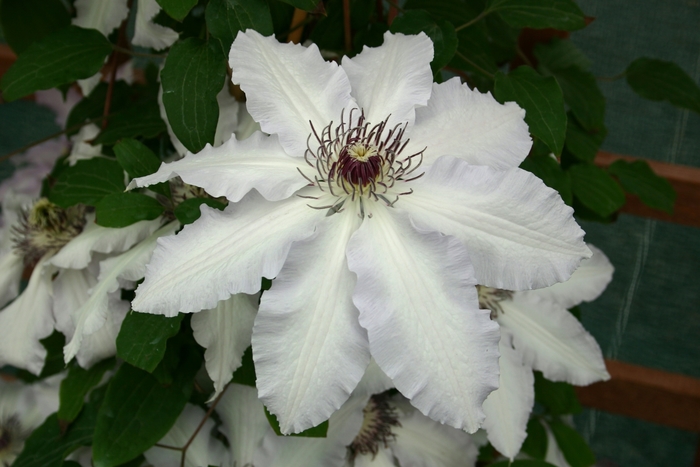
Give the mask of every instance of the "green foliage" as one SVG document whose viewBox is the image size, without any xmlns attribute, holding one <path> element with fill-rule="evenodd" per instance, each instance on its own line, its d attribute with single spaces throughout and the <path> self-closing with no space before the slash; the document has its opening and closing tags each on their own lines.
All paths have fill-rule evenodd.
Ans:
<svg viewBox="0 0 700 467">
<path fill-rule="evenodd" d="M 273 34 L 273 23 L 269 5 L 266 0 L 211 0 L 207 6 L 205 15 L 207 27 L 212 36 L 221 41 L 222 49 L 227 53 L 230 49 L 232 43 L 238 32 L 248 29 L 253 29 L 265 36 Z"/>
<path fill-rule="evenodd" d="M 564 30 L 576 30 L 585 27 L 585 19 L 583 13 L 573 0 L 492 0 L 488 3 L 487 11 L 498 12 L 502 18 L 512 26 L 520 28 L 527 27 L 535 29 L 550 28 Z"/>
<path fill-rule="evenodd" d="M 548 443 L 546 430 L 538 418 L 534 417 L 528 421 L 527 428 L 527 436 L 521 447 L 521 451 L 535 459 L 544 460 L 547 451 Z"/>
<path fill-rule="evenodd" d="M 415 34 L 423 32 L 429 36 L 433 43 L 434 47 L 434 57 L 431 63 L 431 67 L 434 73 L 438 71 L 443 67 L 448 64 L 455 54 L 458 44 L 458 40 L 454 27 L 449 21 L 443 20 L 433 20 L 429 13 L 424 10 L 409 10 L 403 15 L 397 18 L 391 25 L 390 30 L 392 33 Z"/>
<path fill-rule="evenodd" d="M 525 119 L 531 133 L 543 141 L 555 155 L 560 155 L 563 148 L 566 134 L 567 120 L 562 92 L 556 80 L 551 77 L 543 77 L 530 67 L 522 66 L 506 75 L 500 72 L 496 75 L 494 93 L 497 100 L 502 103 L 509 101 L 513 101 L 519 104 L 526 112 Z"/>
<path fill-rule="evenodd" d="M 576 164 L 569 169 L 571 177 L 574 196 L 586 207 L 600 216 L 605 217 L 611 215 L 622 207 L 625 203 L 625 197 L 624 192 L 617 182 L 604 170 L 592 164 Z"/>
<path fill-rule="evenodd" d="M 530 172 L 539 177 L 548 186 L 558 191 L 565 203 L 569 205 L 573 205 L 573 196 L 571 180 L 569 173 L 563 170 L 558 162 L 547 154 L 543 155 L 537 155 L 533 154 L 525 159 L 519 167 Z"/>
<path fill-rule="evenodd" d="M 181 323 L 185 315 L 181 314 L 171 318 L 165 316 L 134 312 L 130 312 L 125 319 L 116 340 L 117 355 L 132 365 L 150 373 L 154 371 L 165 355 L 168 340 L 179 332 Z"/>
<path fill-rule="evenodd" d="M 163 9 L 167 14 L 178 21 L 182 21 L 187 15 L 193 7 L 197 4 L 197 0 L 157 0 L 158 3 Z"/>
<path fill-rule="evenodd" d="M 575 392 L 573 386 L 564 382 L 552 382 L 543 377 L 541 372 L 534 372 L 535 378 L 535 400 L 546 408 L 550 414 L 555 415 L 574 414 L 581 412 L 581 407 Z"/>
<path fill-rule="evenodd" d="M 49 199 L 54 203 L 62 207 L 67 207 L 80 203 L 94 207 L 101 199 L 110 194 L 122 193 L 125 188 L 123 170 L 116 160 L 99 157 L 87 160 L 79 161 L 72 167 L 67 168 L 60 173 L 50 193 Z"/>
<path fill-rule="evenodd" d="M 597 84 L 595 77 L 590 73 L 575 67 L 569 67 L 567 68 L 553 71 L 553 75 L 557 80 L 562 90 L 565 102 L 582 127 L 589 131 L 601 131 L 604 127 L 605 99 Z"/>
<path fill-rule="evenodd" d="M 139 137 L 148 138 L 152 138 L 167 130 L 164 122 L 160 116 L 160 111 L 156 100 L 146 100 L 133 105 L 115 114 L 109 118 L 107 127 L 93 140 L 93 144 L 113 145 L 123 138 L 134 138 Z"/>
<path fill-rule="evenodd" d="M 595 463 L 595 456 L 586 442 L 578 432 L 573 428 L 558 420 L 552 420 L 549 424 L 555 439 L 565 458 L 571 467 L 589 467 Z"/>
<path fill-rule="evenodd" d="M 535 459 L 531 460 L 527 459 L 528 460 L 516 460 L 512 462 L 508 461 L 502 461 L 497 463 L 491 464 L 491 467 L 555 467 L 554 465 L 547 462 L 543 460 Z"/>
<path fill-rule="evenodd" d="M 128 226 L 142 220 L 154 220 L 164 212 L 164 207 L 155 199 L 146 195 L 137 193 L 125 192 L 127 193 L 116 193 L 107 195 L 95 204 L 96 224 L 106 227 L 118 228 Z"/>
<path fill-rule="evenodd" d="M 115 145 L 113 149 L 118 162 L 131 178 L 137 178 L 152 174 L 157 171 L 161 163 L 160 159 L 144 144 L 132 138 L 125 138 Z M 155 185 L 149 186 L 150 190 L 170 198 L 170 189 L 167 182 L 163 182 Z"/>
<path fill-rule="evenodd" d="M 637 195 L 643 203 L 652 208 L 662 210 L 672 215 L 676 197 L 676 193 L 669 181 L 655 174 L 646 161 L 641 161 L 628 162 L 624 160 L 618 160 L 609 166 L 609 173 L 617 177 L 625 191 Z"/>
<path fill-rule="evenodd" d="M 0 82 L 0 88 L 3 92 L 4 99 L 9 101 L 14 100 L 40 90 L 48 89 L 90 77 L 99 72 L 107 56 L 112 50 L 112 46 L 102 34 L 95 30 L 70 26 L 48 35 L 31 44 L 21 55 L 14 64 L 5 74 Z"/>
<path fill-rule="evenodd" d="M 326 421 L 314 427 L 308 429 L 302 432 L 289 435 L 290 436 L 303 437 L 320 438 L 324 438 L 327 436 L 328 426 L 328 422 Z M 276 416 L 268 411 L 265 406 L 265 414 L 271 427 L 275 433 L 279 436 L 283 436 L 280 429 L 279 423 Z"/>
<path fill-rule="evenodd" d="M 307 11 L 313 11 L 316 7 L 320 0 L 280 0 L 296 8 Z"/>
<path fill-rule="evenodd" d="M 31 383 L 44 379 L 61 372 L 65 369 L 63 353 L 63 348 L 66 342 L 63 334 L 55 330 L 50 336 L 40 340 L 42 346 L 46 349 L 47 353 L 44 365 L 41 372 L 38 376 L 31 373 L 25 370 L 16 370 L 13 374 L 24 382 Z M 1 368 L 4 373 L 7 368 Z M 7 372 L 12 373 L 12 371 Z"/>
<path fill-rule="evenodd" d="M 87 97 L 79 101 L 71 110 L 68 116 L 66 124 L 66 129 L 72 128 L 89 120 L 95 119 L 103 115 L 106 98 L 109 87 L 107 83 L 100 83 Z M 115 113 L 123 109 L 129 102 L 128 98 L 130 93 L 129 86 L 123 81 L 117 81 L 114 85 L 112 91 L 112 103 L 110 109 L 111 113 Z M 67 132 L 68 137 L 79 132 L 79 128 Z M 102 124 L 99 121 L 95 124 Z"/>
<path fill-rule="evenodd" d="M 200 206 L 203 204 L 221 210 L 225 208 L 224 204 L 214 199 L 206 198 L 192 198 L 184 201 L 175 208 L 174 213 L 179 222 L 184 225 L 192 223 L 201 216 Z"/>
<path fill-rule="evenodd" d="M 591 131 L 586 130 L 569 114 L 565 146 L 568 153 L 572 155 L 578 160 L 584 162 L 593 162 L 600 147 L 607 134 L 607 130 L 603 127 L 599 130 Z"/>
<path fill-rule="evenodd" d="M 256 376 L 254 364 L 252 356 L 252 347 L 249 346 L 245 351 L 242 357 L 241 365 L 234 373 L 232 381 L 234 383 L 255 387 L 256 381 Z"/>
<path fill-rule="evenodd" d="M 637 94 L 644 98 L 656 101 L 665 100 L 678 107 L 688 109 L 700 114 L 700 88 L 690 76 L 675 63 L 647 58 L 639 58 L 630 64 L 625 73 L 628 84 Z"/>
<path fill-rule="evenodd" d="M 547 43 L 539 43 L 535 45 L 534 50 L 535 55 L 538 59 L 539 65 L 551 70 L 557 70 L 575 67 L 584 70 L 588 70 L 591 64 L 590 60 L 569 40 L 563 40 L 558 38 L 554 38 Z"/>
<path fill-rule="evenodd" d="M 172 130 L 185 147 L 192 152 L 199 152 L 207 143 L 213 144 L 219 116 L 219 107 L 216 97 L 223 87 L 226 77 L 226 58 L 214 42 L 207 43 L 195 38 L 191 38 L 175 43 L 171 49 L 161 74 L 163 90 L 163 102 Z"/>
<path fill-rule="evenodd" d="M 61 0 L 3 0 L 0 4 L 0 24 L 6 41 L 16 54 L 21 54 L 33 43 L 52 33 L 70 25 L 70 15 Z"/>
<path fill-rule="evenodd" d="M 102 379 L 106 371 L 114 367 L 115 361 L 112 357 L 94 365 L 89 369 L 84 369 L 74 362 L 70 367 L 66 378 L 61 382 L 59 396 L 60 404 L 57 414 L 59 421 L 68 422 L 73 422 L 80 413 L 84 404 L 85 397 Z"/>
</svg>

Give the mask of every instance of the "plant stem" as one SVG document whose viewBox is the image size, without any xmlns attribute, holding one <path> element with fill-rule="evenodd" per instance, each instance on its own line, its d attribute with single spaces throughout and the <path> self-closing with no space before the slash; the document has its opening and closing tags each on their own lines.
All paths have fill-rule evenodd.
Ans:
<svg viewBox="0 0 700 467">
<path fill-rule="evenodd" d="M 168 54 L 153 54 L 137 52 L 114 44 L 111 45 L 114 50 L 127 55 L 146 58 L 152 58 L 159 59 L 166 58 Z"/>
<path fill-rule="evenodd" d="M 222 391 L 216 398 L 203 418 L 200 422 L 196 429 L 188 440 L 186 444 L 182 448 L 182 454 L 180 466 L 183 467 L 185 466 L 186 454 L 187 450 L 205 423 L 211 415 L 228 388 L 230 384 L 229 382 Z"/>
<path fill-rule="evenodd" d="M 455 32 L 459 32 L 459 31 L 468 27 L 474 24 L 492 12 L 493 10 L 486 9 L 476 17 L 466 23 L 459 26 L 455 28 Z"/>
</svg>

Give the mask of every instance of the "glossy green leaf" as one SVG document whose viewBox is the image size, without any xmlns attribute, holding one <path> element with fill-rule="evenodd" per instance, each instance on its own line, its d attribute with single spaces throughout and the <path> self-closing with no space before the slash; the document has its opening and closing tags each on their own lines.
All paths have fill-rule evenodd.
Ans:
<svg viewBox="0 0 700 467">
<path fill-rule="evenodd" d="M 583 70 L 589 70 L 591 62 L 570 40 L 555 38 L 546 43 L 537 43 L 534 48 L 533 52 L 538 61 L 539 66 L 543 66 L 550 70 L 558 70 L 567 68 L 572 66 Z"/>
<path fill-rule="evenodd" d="M 108 83 L 101 82 L 97 85 L 90 95 L 82 99 L 71 109 L 66 122 L 66 129 L 71 128 L 83 123 L 87 120 L 91 120 L 102 116 L 104 112 L 104 106 L 108 89 Z M 114 83 L 112 91 L 112 97 L 110 109 L 110 113 L 115 114 L 122 110 L 129 105 L 129 96 L 130 90 L 129 86 L 126 82 L 119 80 Z M 67 132 L 68 137 L 79 132 L 79 128 Z M 99 126 L 102 122 L 98 120 L 95 124 Z"/>
<path fill-rule="evenodd" d="M 401 16 L 395 19 L 391 25 L 390 30 L 392 33 L 415 34 L 423 32 L 429 36 L 433 43 L 434 47 L 434 56 L 431 66 L 433 72 L 436 72 L 449 63 L 456 51 L 458 45 L 458 41 L 454 26 L 449 21 L 443 20 L 434 20 L 428 12 L 424 10 L 408 10 Z"/>
<path fill-rule="evenodd" d="M 550 413 L 554 415 L 572 414 L 581 412 L 581 407 L 575 392 L 573 386 L 564 382 L 553 382 L 544 378 L 540 371 L 534 372 L 535 378 L 535 400 L 547 408 Z"/>
<path fill-rule="evenodd" d="M 217 200 L 208 198 L 192 198 L 184 201 L 175 208 L 174 213 L 177 219 L 184 225 L 192 223 L 199 218 L 201 214 L 201 210 L 200 205 L 205 204 L 216 209 L 223 210 L 226 205 Z"/>
<path fill-rule="evenodd" d="M 136 178 L 145 176 L 156 172 L 162 163 L 155 154 L 146 146 L 142 143 L 132 138 L 127 138 L 122 140 L 114 146 L 114 152 L 117 160 L 131 178 Z"/>
<path fill-rule="evenodd" d="M 165 355 L 168 340 L 177 334 L 180 329 L 181 322 L 185 315 L 181 314 L 170 319 L 164 316 L 135 312 L 130 312 L 125 319 L 116 340 L 117 355 L 129 363 L 150 373 L 154 371 Z"/>
<path fill-rule="evenodd" d="M 483 24 L 478 24 L 468 28 L 458 31 L 457 36 L 459 42 L 456 54 L 451 63 L 455 67 L 477 73 L 492 80 L 499 69 L 495 59 L 486 28 Z"/>
<path fill-rule="evenodd" d="M 207 27 L 212 36 L 220 40 L 224 51 L 228 52 L 238 32 L 248 29 L 253 29 L 265 36 L 273 35 L 274 29 L 269 5 L 266 0 L 211 0 L 206 8 L 205 16 Z"/>
<path fill-rule="evenodd" d="M 152 446 L 168 432 L 183 409 L 192 392 L 194 377 L 201 364 L 201 356 L 194 352 L 181 352 L 178 367 L 171 383 L 165 386 L 161 385 L 156 377 L 145 371 L 125 363 L 120 368 L 110 382 L 105 399 L 99 411 L 94 434 L 93 453 L 93 462 L 95 467 L 114 467 L 131 460 Z"/>
<path fill-rule="evenodd" d="M 74 421 L 81 411 L 84 405 L 85 396 L 100 382 L 105 372 L 114 367 L 115 361 L 112 357 L 94 365 L 89 369 L 84 369 L 75 362 L 70 368 L 66 377 L 61 381 L 59 393 L 59 408 L 57 413 L 59 420 L 66 422 L 70 422 Z"/>
<path fill-rule="evenodd" d="M 557 420 L 553 420 L 549 425 L 556 441 L 566 460 L 571 467 L 588 467 L 595 464 L 595 456 L 588 445 L 579 433 L 573 428 Z"/>
<path fill-rule="evenodd" d="M 540 421 L 536 418 L 532 418 L 528 421 L 527 428 L 527 436 L 521 447 L 521 451 L 536 459 L 543 460 L 546 455 L 548 444 L 546 430 Z"/>
<path fill-rule="evenodd" d="M 254 364 L 252 356 L 252 347 L 249 346 L 245 351 L 242 357 L 242 361 L 241 365 L 234 373 L 232 380 L 233 383 L 255 387 L 256 381 L 256 376 Z"/>
<path fill-rule="evenodd" d="M 72 167 L 67 168 L 60 173 L 50 193 L 49 199 L 54 203 L 62 207 L 66 207 L 81 203 L 93 206 L 108 194 L 122 193 L 125 189 L 123 169 L 116 160 L 99 157 L 88 160 L 79 161 Z"/>
<path fill-rule="evenodd" d="M 320 0 L 279 0 L 288 4 L 305 11 L 313 11 L 316 7 Z"/>
<path fill-rule="evenodd" d="M 74 26 L 69 26 L 47 36 L 32 44 L 20 55 L 15 63 L 5 74 L 0 82 L 0 88 L 3 92 L 3 98 L 9 101 L 31 94 L 36 91 L 48 89 L 72 82 L 76 80 L 91 77 L 101 69 L 105 59 L 113 49 L 110 43 L 100 32 L 93 29 L 85 29 Z"/>
<path fill-rule="evenodd" d="M 197 4 L 197 0 L 157 0 L 157 2 L 163 9 L 167 14 L 178 21 L 182 21 L 187 15 L 193 7 Z"/>
<path fill-rule="evenodd" d="M 164 207 L 156 199 L 140 193 L 127 192 L 107 195 L 95 204 L 95 212 L 96 214 L 95 223 L 104 227 L 119 228 L 131 225 L 142 220 L 154 220 L 164 212 Z"/>
<path fill-rule="evenodd" d="M 628 162 L 624 160 L 616 160 L 608 169 L 609 173 L 617 177 L 625 190 L 630 193 L 637 195 L 643 203 L 652 208 L 662 210 L 672 215 L 674 205 L 676 198 L 676 192 L 668 180 L 655 174 L 647 162 L 643 161 Z"/>
<path fill-rule="evenodd" d="M 0 4 L 0 23 L 5 40 L 15 53 L 19 55 L 33 43 L 52 33 L 70 25 L 70 16 L 64 4 L 59 0 L 3 0 Z"/>
<path fill-rule="evenodd" d="M 487 10 L 499 13 L 501 17 L 513 27 L 539 29 L 550 28 L 569 31 L 583 28 L 586 24 L 584 14 L 573 0 L 491 0 L 487 6 Z"/>
<path fill-rule="evenodd" d="M 87 404 L 75 421 L 63 432 L 56 413 L 49 416 L 44 423 L 34 430 L 26 441 L 22 452 L 14 462 L 12 467 L 61 467 L 66 456 L 81 446 L 86 446 L 92 443 L 98 411 L 101 405 L 105 392 L 104 388 L 98 388 L 91 393 Z"/>
<path fill-rule="evenodd" d="M 326 421 L 314 427 L 308 429 L 300 433 L 295 433 L 288 436 L 304 437 L 319 438 L 324 438 L 327 436 L 328 426 L 328 421 Z M 281 432 L 278 421 L 276 416 L 268 411 L 265 406 L 265 414 L 271 427 L 275 433 L 279 436 L 284 436 Z"/>
<path fill-rule="evenodd" d="M 588 131 L 599 131 L 604 127 L 605 105 L 605 99 L 600 90 L 594 76 L 590 73 L 575 67 L 568 67 L 568 68 L 557 70 L 552 72 L 559 84 L 563 93 L 565 102 L 580 124 Z"/>
<path fill-rule="evenodd" d="M 558 191 L 565 203 L 569 205 L 573 205 L 573 194 L 570 175 L 563 170 L 558 162 L 553 158 L 548 155 L 531 155 L 521 163 L 520 167 L 532 173 L 541 179 L 548 186 Z"/>
<path fill-rule="evenodd" d="M 593 211 L 600 216 L 605 217 L 610 215 L 621 208 L 625 203 L 625 197 L 624 192 L 618 183 L 604 170 L 591 164 L 577 164 L 568 169 L 571 177 L 574 196 L 585 206 Z"/>
<path fill-rule="evenodd" d="M 544 77 L 528 66 L 522 66 L 506 75 L 500 72 L 496 75 L 494 93 L 497 100 L 502 103 L 509 101 L 513 101 L 519 104 L 526 111 L 525 120 L 532 135 L 541 139 L 555 155 L 560 155 L 564 145 L 567 123 L 567 119 L 562 92 L 556 80 L 552 77 Z"/>
<path fill-rule="evenodd" d="M 109 118 L 108 126 L 94 139 L 93 144 L 100 144 L 109 145 L 117 143 L 121 138 L 133 138 L 137 137 L 150 138 L 154 137 L 162 132 L 166 131 L 166 126 L 161 117 L 157 101 L 153 100 L 139 103 L 128 107 Z"/>
<path fill-rule="evenodd" d="M 592 162 L 595 158 L 598 151 L 607 134 L 607 129 L 604 127 L 598 130 L 590 131 L 585 130 L 573 117 L 569 116 L 565 144 L 567 151 L 577 159 L 584 162 Z"/>
<path fill-rule="evenodd" d="M 672 62 L 647 58 L 639 58 L 630 64 L 626 71 L 626 78 L 629 85 L 639 96 L 656 101 L 665 100 L 678 107 L 688 109 L 700 114 L 700 86 L 681 68 Z"/>
<path fill-rule="evenodd" d="M 163 90 L 163 102 L 172 130 L 185 147 L 193 153 L 199 152 L 208 143 L 213 144 L 219 116 L 219 107 L 216 96 L 221 91 L 226 79 L 226 58 L 213 41 L 208 43 L 194 38 L 190 38 L 173 44 L 161 73 L 161 79 Z"/>
</svg>

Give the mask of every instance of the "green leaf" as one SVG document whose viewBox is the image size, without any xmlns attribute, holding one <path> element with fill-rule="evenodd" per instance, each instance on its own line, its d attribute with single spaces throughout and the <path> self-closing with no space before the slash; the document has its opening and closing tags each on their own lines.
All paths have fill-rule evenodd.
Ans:
<svg viewBox="0 0 700 467">
<path fill-rule="evenodd" d="M 121 193 L 125 190 L 123 170 L 116 160 L 99 157 L 88 160 L 78 161 L 75 166 L 67 168 L 60 173 L 52 190 L 49 197 L 50 201 L 62 207 L 67 207 L 80 203 L 93 206 L 108 194 Z"/>
<path fill-rule="evenodd" d="M 48 89 L 93 76 L 102 68 L 105 59 L 113 49 L 110 43 L 100 32 L 93 29 L 85 29 L 74 26 L 69 26 L 45 37 L 29 46 L 18 58 L 14 64 L 5 74 L 0 82 L 0 88 L 3 92 L 4 99 L 10 101 L 30 94 L 36 91 Z"/>
<path fill-rule="evenodd" d="M 94 119 L 103 115 L 104 111 L 104 106 L 108 89 L 108 83 L 100 82 L 88 96 L 80 100 L 71 110 L 67 118 L 66 125 L 66 129 L 73 127 L 86 121 Z M 119 80 L 114 83 L 112 91 L 112 97 L 110 109 L 111 113 L 116 113 L 129 104 L 129 96 L 130 90 L 129 86 L 126 82 Z M 69 136 L 78 133 L 79 128 L 65 133 Z M 100 124 L 100 121 L 95 124 Z"/>
<path fill-rule="evenodd" d="M 145 371 L 125 363 L 120 368 L 110 382 L 104 402 L 99 410 L 94 434 L 93 453 L 94 467 L 113 467 L 131 460 L 152 446 L 168 432 L 182 411 L 192 392 L 194 377 L 201 364 L 201 355 L 191 351 L 191 347 L 184 347 L 185 352 L 180 352 L 180 361 L 171 384 L 164 386 L 159 383 L 156 377 Z"/>
<path fill-rule="evenodd" d="M 168 318 L 164 316 L 135 312 L 130 312 L 124 320 L 116 341 L 117 355 L 132 365 L 144 370 L 150 373 L 154 371 L 165 355 L 168 339 L 176 335 L 180 329 L 181 322 L 185 315 L 180 313 L 176 317 Z"/>
<path fill-rule="evenodd" d="M 556 38 L 553 38 L 549 43 L 537 43 L 534 48 L 533 52 L 538 61 L 539 66 L 543 66 L 550 70 L 561 70 L 572 66 L 584 70 L 588 70 L 591 64 L 590 60 L 569 40 Z"/>
<path fill-rule="evenodd" d="M 238 32 L 248 29 L 253 29 L 265 36 L 273 35 L 274 31 L 270 8 L 267 0 L 211 0 L 207 6 L 205 14 L 207 27 L 212 36 L 220 40 L 224 51 L 228 51 Z"/>
<path fill-rule="evenodd" d="M 429 36 L 433 43 L 434 47 L 434 57 L 431 63 L 431 67 L 434 73 L 438 71 L 450 62 L 456 51 L 458 44 L 457 35 L 453 25 L 449 21 L 443 20 L 434 20 L 428 12 L 424 10 L 408 10 L 401 16 L 395 19 L 391 25 L 390 30 L 392 33 L 415 34 L 423 32 Z"/>
<path fill-rule="evenodd" d="M 646 161 L 639 161 L 629 162 L 622 160 L 616 160 L 608 169 L 609 173 L 617 177 L 625 190 L 630 193 L 637 195 L 643 203 L 652 208 L 662 210 L 670 214 L 673 214 L 673 208 L 676 198 L 676 192 L 668 180 L 655 174 L 649 165 Z"/>
<path fill-rule="evenodd" d="M 542 460 L 545 458 L 547 450 L 548 443 L 546 431 L 541 422 L 536 418 L 532 418 L 528 421 L 527 428 L 527 437 L 523 443 L 521 449 L 521 451 L 534 458 Z"/>
<path fill-rule="evenodd" d="M 535 371 L 535 400 L 547 408 L 550 413 L 554 415 L 558 415 L 578 413 L 582 410 L 575 392 L 573 386 L 564 382 L 553 382 L 546 379 L 540 371 Z"/>
<path fill-rule="evenodd" d="M 216 96 L 221 91 L 226 79 L 226 58 L 214 42 L 207 43 L 195 38 L 190 38 L 175 43 L 170 50 L 161 74 L 161 79 L 163 90 L 163 104 L 173 131 L 177 137 L 187 149 L 194 153 L 199 152 L 208 143 L 213 144 L 219 116 L 219 106 Z"/>
<path fill-rule="evenodd" d="M 178 21 L 182 21 L 188 14 L 191 9 L 197 4 L 197 0 L 157 0 L 157 2 L 163 9 L 167 14 Z"/>
<path fill-rule="evenodd" d="M 562 92 L 555 78 L 542 76 L 533 69 L 526 66 L 522 66 L 506 75 L 500 72 L 496 75 L 494 93 L 497 100 L 502 103 L 509 101 L 515 101 L 526 111 L 525 120 L 531 133 L 542 140 L 551 150 L 556 155 L 560 155 L 564 145 L 567 123 L 567 119 Z"/>
<path fill-rule="evenodd" d="M 583 28 L 586 24 L 584 14 L 573 0 L 491 0 L 486 9 L 492 12 L 497 11 L 504 20 L 514 27 L 521 28 L 526 27 L 536 29 L 550 28 L 569 31 Z"/>
<path fill-rule="evenodd" d="M 50 415 L 42 425 L 35 429 L 26 441 L 22 452 L 14 462 L 12 467 L 61 467 L 65 457 L 79 447 L 90 445 L 92 441 L 98 411 L 104 395 L 104 388 L 99 388 L 91 392 L 89 400 L 84 409 L 77 418 L 68 428 L 65 432 L 62 432 L 57 414 Z"/>
<path fill-rule="evenodd" d="M 33 43 L 52 33 L 70 25 L 70 15 L 61 0 L 3 0 L 0 4 L 0 23 L 5 40 L 15 53 L 19 55 Z"/>
<path fill-rule="evenodd" d="M 75 364 L 71 366 L 65 379 L 61 381 L 59 395 L 60 405 L 57 413 L 59 420 L 66 422 L 73 422 L 83 408 L 85 397 L 92 388 L 99 384 L 105 372 L 110 369 L 115 365 L 115 361 L 112 357 L 93 365 L 90 369 L 86 370 Z"/>
<path fill-rule="evenodd" d="M 666 100 L 678 107 L 688 109 L 700 114 L 700 87 L 688 74 L 675 63 L 647 58 L 639 58 L 630 64 L 626 71 L 626 78 L 629 85 L 637 94 L 644 98 L 656 101 Z"/>
<path fill-rule="evenodd" d="M 489 467 L 557 467 L 543 460 L 533 459 L 528 459 L 526 460 L 516 460 L 512 462 L 508 461 L 503 461 L 496 463 L 490 465 Z"/>
<path fill-rule="evenodd" d="M 572 181 L 572 185 L 574 196 L 585 206 L 600 216 L 605 217 L 610 215 L 621 208 L 625 203 L 625 197 L 624 192 L 617 182 L 604 170 L 592 164 L 576 164 L 569 169 Z"/>
<path fill-rule="evenodd" d="M 47 352 L 43 369 L 38 376 L 22 369 L 18 369 L 13 373 L 24 382 L 31 383 L 44 379 L 61 372 L 65 369 L 65 364 L 63 354 L 63 348 L 65 345 L 65 338 L 63 334 L 58 331 L 54 331 L 49 337 L 39 340 Z"/>
<path fill-rule="evenodd" d="M 531 155 L 529 156 L 521 163 L 520 168 L 529 171 L 541 179 L 548 186 L 558 191 L 565 203 L 569 205 L 573 205 L 573 195 L 570 175 L 562 169 L 559 163 L 547 153 L 542 154 L 536 153 L 539 151 L 533 150 Z M 535 148 L 540 145 L 544 146 L 543 143 L 535 142 Z"/>
<path fill-rule="evenodd" d="M 324 438 L 327 436 L 328 426 L 328 420 L 314 427 L 308 429 L 300 433 L 296 433 L 288 435 L 289 436 L 303 437 L 320 438 Z M 277 418 L 274 414 L 270 413 L 266 407 L 264 406 L 265 414 L 272 429 L 279 436 L 285 436 L 281 432 Z"/>
<path fill-rule="evenodd" d="M 252 347 L 249 346 L 245 351 L 242 357 L 242 362 L 240 367 L 234 372 L 232 380 L 233 383 L 255 387 L 256 381 L 256 376 L 254 364 L 252 356 Z"/>
<path fill-rule="evenodd" d="M 107 195 L 95 204 L 96 212 L 95 223 L 101 226 L 115 228 L 126 227 L 142 220 L 154 220 L 164 212 L 164 207 L 155 199 L 146 195 L 138 193 L 127 192 Z"/>
<path fill-rule="evenodd" d="M 156 100 L 142 102 L 128 107 L 124 110 L 112 116 L 109 120 L 107 128 L 100 133 L 93 141 L 93 144 L 98 144 L 109 145 L 117 143 L 120 139 L 130 137 L 136 137 L 151 138 L 156 136 L 162 132 L 166 131 L 166 127 L 160 115 L 160 111 Z"/>
<path fill-rule="evenodd" d="M 557 420 L 553 420 L 549 425 L 554 437 L 566 460 L 571 467 L 589 467 L 595 463 L 595 456 L 586 442 L 578 432 L 573 428 Z"/>
<path fill-rule="evenodd" d="M 280 0 L 283 2 L 305 11 L 313 11 L 316 7 L 320 0 Z"/>
<path fill-rule="evenodd" d="M 568 68 L 557 70 L 552 72 L 561 87 L 565 101 L 574 115 L 584 128 L 589 131 L 601 131 L 604 127 L 605 105 L 605 99 L 598 86 L 595 77 L 590 73 L 575 67 L 568 67 Z"/>
<path fill-rule="evenodd" d="M 607 129 L 602 126 L 600 130 L 588 131 L 581 127 L 574 117 L 569 116 L 565 144 L 567 151 L 577 159 L 584 162 L 593 162 L 598 151 L 607 134 Z"/>
<path fill-rule="evenodd" d="M 173 210 L 176 217 L 181 224 L 186 225 L 196 221 L 201 215 L 200 204 L 206 204 L 206 205 L 217 209 L 222 210 L 226 207 L 226 205 L 217 200 L 208 198 L 193 198 L 185 200 L 181 203 Z"/>
<path fill-rule="evenodd" d="M 142 143 L 131 138 L 127 138 L 122 140 L 114 146 L 114 152 L 117 160 L 130 177 L 135 178 L 146 176 L 156 172 L 162 163 L 155 154 L 146 146 Z"/>
<path fill-rule="evenodd" d="M 478 24 L 459 31 L 457 35 L 459 43 L 456 54 L 451 63 L 457 68 L 466 70 L 477 73 L 490 79 L 497 73 L 499 69 L 495 59 L 486 28 L 483 24 Z"/>
</svg>

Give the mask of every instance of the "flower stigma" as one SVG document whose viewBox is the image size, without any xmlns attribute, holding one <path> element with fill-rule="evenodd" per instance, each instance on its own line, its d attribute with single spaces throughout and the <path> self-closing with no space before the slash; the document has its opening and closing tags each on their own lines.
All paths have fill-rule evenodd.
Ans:
<svg viewBox="0 0 700 467">
<path fill-rule="evenodd" d="M 476 285 L 477 288 L 479 304 L 480 309 L 486 309 L 491 310 L 491 320 L 496 319 L 499 313 L 503 314 L 504 312 L 500 303 L 502 301 L 512 299 L 513 295 L 512 291 L 488 287 L 480 285 Z"/>
<path fill-rule="evenodd" d="M 328 216 L 342 211 L 344 205 L 348 200 L 359 203 L 361 219 L 365 214 L 365 205 L 367 201 L 381 201 L 391 208 L 402 195 L 412 194 L 413 190 L 402 187 L 398 182 L 409 182 L 422 176 L 423 172 L 415 174 L 416 170 L 420 167 L 425 149 L 409 155 L 401 154 L 410 140 L 403 137 L 408 123 L 398 124 L 392 128 L 388 127 L 389 116 L 383 121 L 374 125 L 366 121 L 364 113 L 353 108 L 346 114 L 343 110 L 338 126 L 331 122 L 319 133 L 310 121 L 312 132 L 308 137 L 305 158 L 308 165 L 316 170 L 313 178 L 301 173 L 312 185 L 336 198 L 332 204 L 321 206 L 309 206 L 316 209 L 328 209 Z M 307 197 L 315 200 L 319 197 Z"/>
<path fill-rule="evenodd" d="M 396 409 L 388 403 L 386 396 L 379 394 L 371 397 L 363 410 L 363 421 L 359 432 L 352 442 L 348 447 L 348 456 L 350 461 L 354 460 L 356 456 L 361 454 L 365 455 L 371 453 L 373 457 L 378 453 L 381 442 L 385 448 L 388 448 L 388 443 L 397 437 L 392 432 L 392 426 L 401 426 Z"/>
</svg>

